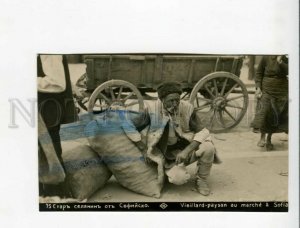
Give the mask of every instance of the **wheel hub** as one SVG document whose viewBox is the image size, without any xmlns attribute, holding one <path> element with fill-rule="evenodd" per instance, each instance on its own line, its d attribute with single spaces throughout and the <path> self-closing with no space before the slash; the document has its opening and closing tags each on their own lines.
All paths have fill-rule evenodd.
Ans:
<svg viewBox="0 0 300 228">
<path fill-rule="evenodd" d="M 226 106 L 226 99 L 222 97 L 218 97 L 214 99 L 212 103 L 213 108 L 216 110 L 221 110 L 225 108 Z"/>
</svg>

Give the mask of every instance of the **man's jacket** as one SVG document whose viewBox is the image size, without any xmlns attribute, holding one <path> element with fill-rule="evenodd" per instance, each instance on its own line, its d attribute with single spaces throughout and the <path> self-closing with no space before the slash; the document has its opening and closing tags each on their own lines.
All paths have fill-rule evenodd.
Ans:
<svg viewBox="0 0 300 228">
<path fill-rule="evenodd" d="M 168 125 L 170 121 L 171 117 L 167 113 L 163 107 L 162 102 L 158 99 L 153 105 L 149 105 L 147 109 L 146 114 L 143 119 L 141 118 L 144 123 L 142 125 L 147 125 L 141 132 L 134 130 L 134 127 L 123 126 L 124 131 L 131 140 L 135 142 L 142 140 L 146 144 L 148 148 L 147 152 L 147 156 L 156 163 L 158 164 L 158 175 L 162 182 L 163 181 L 164 175 L 163 167 L 164 165 L 164 157 L 163 155 L 167 148 L 168 134 Z M 211 141 L 211 137 L 208 129 L 200 127 L 199 119 L 194 111 L 193 105 L 186 101 L 181 100 L 179 106 L 178 114 L 176 120 L 175 130 L 178 136 L 190 142 L 194 140 L 201 143 L 205 141 Z M 220 160 L 215 154 L 215 161 Z"/>
</svg>

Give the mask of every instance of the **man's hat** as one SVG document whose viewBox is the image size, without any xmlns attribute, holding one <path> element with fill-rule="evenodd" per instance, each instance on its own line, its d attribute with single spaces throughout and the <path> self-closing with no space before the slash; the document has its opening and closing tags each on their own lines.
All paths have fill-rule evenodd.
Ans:
<svg viewBox="0 0 300 228">
<path fill-rule="evenodd" d="M 177 82 L 165 82 L 161 84 L 160 84 L 157 89 L 158 96 L 160 100 L 164 98 L 165 97 L 170 94 L 177 93 L 178 93 L 180 96 L 182 92 L 181 85 L 181 84 Z"/>
</svg>

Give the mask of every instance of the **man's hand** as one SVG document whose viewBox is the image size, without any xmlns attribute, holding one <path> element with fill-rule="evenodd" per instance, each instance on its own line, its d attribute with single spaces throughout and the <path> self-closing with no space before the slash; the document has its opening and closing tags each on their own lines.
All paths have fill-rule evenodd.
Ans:
<svg viewBox="0 0 300 228">
<path fill-rule="evenodd" d="M 195 150 L 199 147 L 200 143 L 200 142 L 193 140 L 184 150 L 177 154 L 176 159 L 176 161 L 175 161 L 177 165 L 183 162 L 186 163 L 188 162 L 189 157 L 191 154 L 191 152 Z"/>
<path fill-rule="evenodd" d="M 255 93 L 256 98 L 259 98 L 257 99 L 261 98 L 262 94 L 262 92 L 260 88 L 258 87 Z"/>
<path fill-rule="evenodd" d="M 152 160 L 148 157 L 146 152 L 143 153 L 144 152 L 142 152 L 145 163 L 147 164 L 151 164 L 152 162 Z"/>
<path fill-rule="evenodd" d="M 142 154 L 145 162 L 146 164 L 150 164 L 151 163 L 151 159 L 148 158 L 147 153 L 147 149 L 148 151 L 147 145 L 142 142 L 143 141 L 137 141 L 139 142 L 135 142 L 135 145 L 138 147 Z"/>
<path fill-rule="evenodd" d="M 187 160 L 189 156 L 189 153 L 188 153 L 184 150 L 182 151 L 177 154 L 175 162 L 176 164 L 177 165 L 181 163 L 187 163 Z"/>
</svg>

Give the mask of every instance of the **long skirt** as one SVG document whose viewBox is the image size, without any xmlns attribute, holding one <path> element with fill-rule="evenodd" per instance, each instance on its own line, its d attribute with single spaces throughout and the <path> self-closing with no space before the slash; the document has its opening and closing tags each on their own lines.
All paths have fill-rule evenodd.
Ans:
<svg viewBox="0 0 300 228">
<path fill-rule="evenodd" d="M 266 133 L 275 133 L 284 132 L 288 133 L 288 79 L 270 78 L 264 78 L 262 86 L 262 96 L 259 102 L 258 109 L 255 116 L 254 120 L 251 127 L 260 129 L 261 132 Z"/>
</svg>

